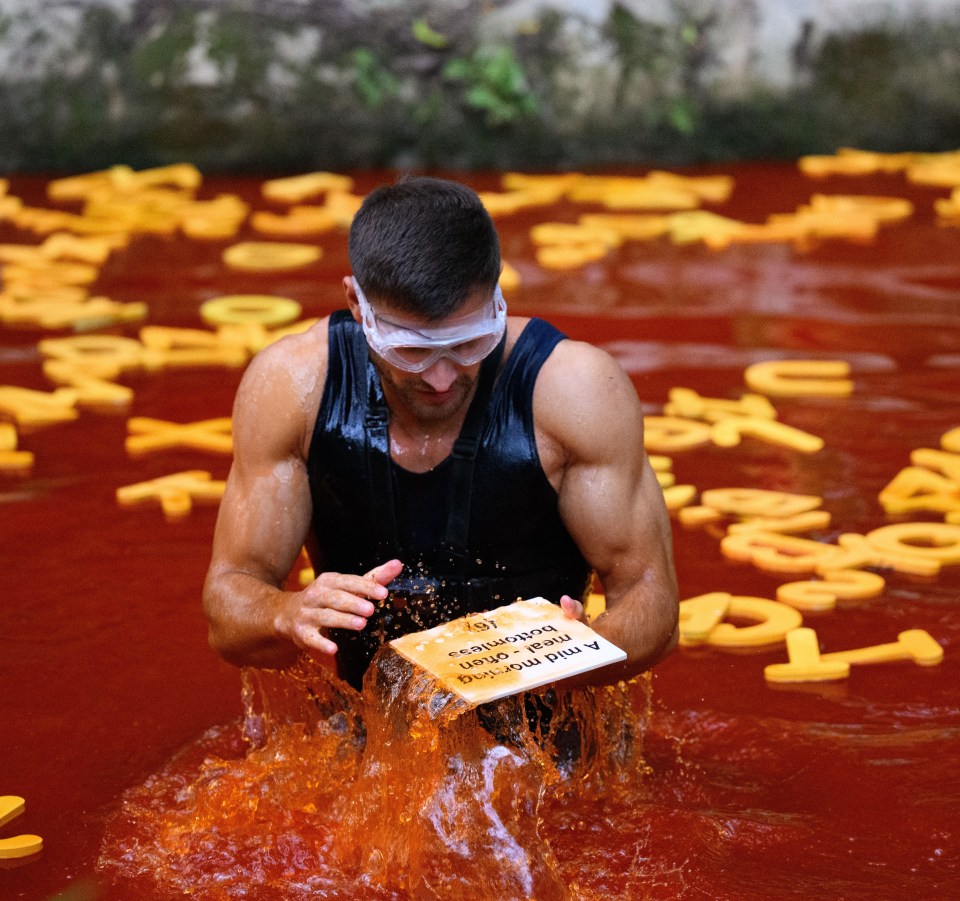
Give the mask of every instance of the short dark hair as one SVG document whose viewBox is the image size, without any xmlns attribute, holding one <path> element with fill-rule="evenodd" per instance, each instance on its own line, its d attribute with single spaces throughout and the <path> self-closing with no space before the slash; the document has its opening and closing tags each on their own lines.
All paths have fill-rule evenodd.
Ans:
<svg viewBox="0 0 960 901">
<path fill-rule="evenodd" d="M 459 182 L 427 177 L 405 177 L 391 185 L 381 186 L 366 196 L 350 227 L 348 250 L 352 273 L 367 296 L 429 320 L 440 319 L 456 311 L 473 291 L 495 287 L 501 270 L 500 243 L 493 221 L 475 192 Z"/>
</svg>

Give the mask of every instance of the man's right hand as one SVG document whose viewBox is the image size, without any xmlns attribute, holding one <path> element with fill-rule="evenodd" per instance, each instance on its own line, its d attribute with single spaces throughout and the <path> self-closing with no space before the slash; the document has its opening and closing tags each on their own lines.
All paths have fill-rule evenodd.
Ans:
<svg viewBox="0 0 960 901">
<path fill-rule="evenodd" d="M 375 609 L 373 600 L 382 601 L 389 595 L 386 585 L 398 576 L 404 567 L 399 560 L 394 559 L 376 567 L 363 576 L 331 572 L 323 572 L 301 591 L 289 593 L 274 621 L 274 627 L 278 635 L 286 638 L 300 649 L 332 657 L 337 651 L 337 645 L 325 635 L 328 629 L 362 630 Z"/>
</svg>

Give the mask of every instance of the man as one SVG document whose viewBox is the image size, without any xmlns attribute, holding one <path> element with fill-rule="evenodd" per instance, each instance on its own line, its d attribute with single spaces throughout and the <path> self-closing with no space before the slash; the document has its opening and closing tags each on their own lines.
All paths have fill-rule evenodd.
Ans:
<svg viewBox="0 0 960 901">
<path fill-rule="evenodd" d="M 591 682 L 617 681 L 647 669 L 674 647 L 677 639 L 677 595 L 669 524 L 660 489 L 643 448 L 641 407 L 630 380 L 612 358 L 595 347 L 567 339 L 542 320 L 508 317 L 498 285 L 501 263 L 497 231 L 476 194 L 458 183 L 414 177 L 368 194 L 350 229 L 349 252 L 353 276 L 343 279 L 348 308 L 266 348 L 253 360 L 241 383 L 234 409 L 234 460 L 219 515 L 204 596 L 212 647 L 237 665 L 284 667 L 304 652 L 336 661 L 340 674 L 358 689 L 370 660 L 383 641 L 463 615 L 539 595 L 559 603 L 568 617 L 584 619 L 582 600 L 594 570 L 606 593 L 606 610 L 592 626 L 629 655 L 625 662 L 593 672 Z M 302 591 L 284 591 L 285 580 L 304 545 L 318 576 Z"/>
</svg>

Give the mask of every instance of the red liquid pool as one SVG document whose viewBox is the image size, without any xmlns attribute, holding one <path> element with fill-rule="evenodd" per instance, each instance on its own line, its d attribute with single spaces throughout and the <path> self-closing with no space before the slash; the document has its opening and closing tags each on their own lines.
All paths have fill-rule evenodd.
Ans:
<svg viewBox="0 0 960 901">
<path fill-rule="evenodd" d="M 679 650 L 629 693 L 642 726 L 642 764 L 598 790 L 547 789 L 539 809 L 540 835 L 572 897 L 632 899 L 948 898 L 960 891 L 960 566 L 946 566 L 935 579 L 888 572 L 881 597 L 803 616 L 827 652 L 887 643 L 904 629 L 923 628 L 944 648 L 944 661 L 928 668 L 905 662 L 858 666 L 839 682 L 773 686 L 763 679 L 764 665 L 787 660 L 783 645 L 737 652 L 702 647 Z M 115 841 L 122 803 L 152 798 L 161 812 L 177 808 L 176 786 L 188 787 L 209 758 L 250 773 L 240 732 L 241 675 L 209 651 L 199 599 L 217 510 L 201 505 L 180 522 L 167 522 L 157 507 L 121 508 L 113 495 L 118 487 L 191 468 L 225 479 L 228 460 L 188 449 L 131 458 L 123 450 L 128 415 L 187 422 L 229 415 L 240 371 L 197 367 L 125 376 L 135 400 L 120 413 L 84 411 L 71 423 L 20 431 L 20 445 L 37 456 L 30 474 L 0 473 L 0 699 L 0 793 L 24 796 L 27 813 L 0 828 L 0 839 L 29 831 L 44 837 L 43 852 L 0 868 L 0 899 L 149 899 L 171 897 L 171 880 L 120 885 L 98 863 L 108 835 Z M 901 196 L 916 204 L 911 219 L 888 225 L 868 244 L 833 239 L 800 251 L 784 244 L 732 247 L 722 252 L 658 241 L 627 243 L 602 261 L 562 273 L 537 267 L 528 229 L 544 220 L 574 221 L 584 205 L 563 204 L 498 219 L 505 259 L 520 271 L 522 286 L 506 293 L 513 313 L 544 316 L 573 337 L 605 346 L 626 366 L 649 413 L 659 413 L 671 387 L 684 386 L 710 397 L 739 397 L 746 365 L 770 357 L 848 360 L 856 386 L 852 397 L 775 399 L 781 421 L 823 437 L 825 449 L 809 456 L 747 439 L 738 448 L 699 448 L 672 455 L 676 480 L 699 488 L 756 487 L 822 496 L 833 521 L 824 541 L 890 524 L 876 496 L 919 448 L 938 448 L 941 435 L 960 425 L 960 229 L 937 225 L 932 203 L 947 190 L 912 186 L 900 175 L 810 180 L 788 164 L 726 167 L 737 183 L 730 201 L 709 208 L 750 222 L 793 209 L 816 192 Z M 115 300 L 147 302 L 149 324 L 202 329 L 199 304 L 221 294 L 270 293 L 298 300 L 309 318 L 339 307 L 347 264 L 344 235 L 320 236 L 324 257 L 305 269 L 281 273 L 238 273 L 220 261 L 226 242 L 143 235 L 110 258 L 94 288 Z M 277 885 L 313 884 L 314 897 L 358 898 L 355 879 L 340 881 L 324 852 L 336 844 L 336 825 L 308 812 L 301 783 L 296 814 L 286 814 L 290 855 L 249 876 L 249 895 L 214 889 L 217 873 L 238 863 L 193 847 L 199 898 L 279 898 Z M 719 530 L 674 526 L 675 551 L 682 599 L 717 590 L 772 599 L 787 577 L 726 559 L 719 550 Z M 0 383 L 50 391 L 36 346 L 44 331 L 0 327 Z M 255 180 L 206 180 L 201 195 L 236 192 L 259 209 L 270 209 Z M 50 206 L 41 180 L 13 178 L 9 190 L 30 204 Z M 435 897 L 383 883 L 369 888 L 369 898 Z M 0 243 L 37 240 L 3 221 Z M 304 753 L 303 772 L 332 752 L 315 746 Z M 357 761 L 346 760 L 330 778 L 348 784 Z M 476 188 L 497 189 L 500 180 L 493 175 L 465 178 Z M 359 193 L 392 176 L 359 176 Z M 515 781 L 538 779 L 517 764 Z M 139 325 L 109 329 L 135 338 Z M 264 239 L 244 229 L 237 239 Z M 330 781 L 314 788 L 328 798 Z"/>
</svg>

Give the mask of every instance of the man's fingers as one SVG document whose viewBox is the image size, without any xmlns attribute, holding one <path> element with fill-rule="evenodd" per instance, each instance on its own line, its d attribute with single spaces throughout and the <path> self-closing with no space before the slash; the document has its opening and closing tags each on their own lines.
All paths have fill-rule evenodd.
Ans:
<svg viewBox="0 0 960 901">
<path fill-rule="evenodd" d="M 395 558 L 370 570 L 366 575 L 367 578 L 372 578 L 381 585 L 385 586 L 402 573 L 403 563 Z"/>
<path fill-rule="evenodd" d="M 357 616 L 366 618 L 372 615 L 375 609 L 374 603 L 358 592 L 342 589 L 327 589 L 322 591 L 309 593 L 303 607 L 322 613 L 326 611 L 338 611 L 345 614 L 353 614 Z"/>
<path fill-rule="evenodd" d="M 367 625 L 367 617 L 346 611 L 342 611 L 331 608 L 315 608 L 308 610 L 304 610 L 297 628 L 305 628 L 308 634 L 310 630 L 343 629 L 361 631 Z"/>
<path fill-rule="evenodd" d="M 564 614 L 569 618 L 584 622 L 586 622 L 585 609 L 582 603 L 574 599 L 568 595 L 563 595 L 560 600 L 560 605 Z"/>
<path fill-rule="evenodd" d="M 320 606 L 328 606 L 327 594 L 331 597 L 346 595 L 361 599 L 369 598 L 377 600 L 383 600 L 387 597 L 388 592 L 384 585 L 369 576 L 334 573 L 324 573 L 316 579 L 305 591 L 305 595 Z"/>
<path fill-rule="evenodd" d="M 337 653 L 337 644 L 326 636 L 325 631 L 331 629 L 359 631 L 366 627 L 367 621 L 365 617 L 339 611 L 329 608 L 315 608 L 309 611 L 304 611 L 293 632 L 294 642 L 302 648 L 312 650 L 331 655 Z"/>
<path fill-rule="evenodd" d="M 323 633 L 329 629 L 342 629 L 360 631 L 366 627 L 368 617 L 372 616 L 376 608 L 374 601 L 384 601 L 389 594 L 386 585 L 398 576 L 404 567 L 400 560 L 390 560 L 376 567 L 365 575 L 330 572 L 322 573 L 298 595 L 298 609 L 287 632 L 299 647 L 331 656 L 337 652 L 337 645 Z"/>
<path fill-rule="evenodd" d="M 295 635 L 295 643 L 304 649 L 316 651 L 322 654 L 331 656 L 337 653 L 338 647 L 335 642 L 326 637 L 317 628 L 310 626 L 304 625 L 298 628 Z"/>
</svg>

